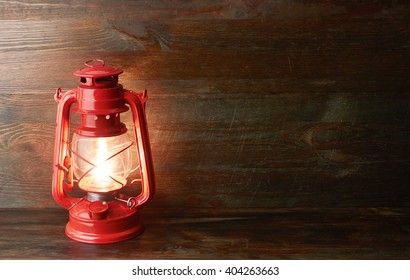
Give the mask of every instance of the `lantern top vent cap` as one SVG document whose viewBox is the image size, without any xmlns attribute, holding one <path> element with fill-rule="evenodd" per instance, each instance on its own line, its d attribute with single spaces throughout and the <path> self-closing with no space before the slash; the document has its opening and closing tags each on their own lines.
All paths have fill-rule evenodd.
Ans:
<svg viewBox="0 0 410 280">
<path fill-rule="evenodd" d="M 110 66 L 105 66 L 105 64 L 104 60 L 100 59 L 92 59 L 94 60 L 89 60 L 84 63 L 87 67 L 76 71 L 74 73 L 75 76 L 90 78 L 95 78 L 111 76 L 118 75 L 124 72 L 122 71 L 124 70 Z"/>
</svg>

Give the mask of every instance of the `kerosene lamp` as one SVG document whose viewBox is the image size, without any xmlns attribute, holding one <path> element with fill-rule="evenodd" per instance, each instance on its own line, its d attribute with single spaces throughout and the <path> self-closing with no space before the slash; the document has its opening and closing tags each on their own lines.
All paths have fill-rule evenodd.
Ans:
<svg viewBox="0 0 410 280">
<path fill-rule="evenodd" d="M 118 242 L 137 236 L 143 231 L 143 226 L 139 217 L 139 210 L 152 199 L 155 189 L 153 166 L 145 112 L 145 103 L 147 99 L 147 90 L 139 93 L 124 89 L 118 82 L 118 77 L 124 70 L 105 65 L 104 60 L 95 59 L 85 62 L 86 67 L 73 73 L 80 78 L 79 86 L 75 89 L 62 93 L 60 88 L 56 89 L 55 99 L 58 103 L 56 125 L 52 188 L 53 197 L 58 204 L 69 210 L 69 219 L 65 231 L 67 236 L 74 240 L 87 243 L 100 244 Z M 133 137 L 128 136 L 126 125 L 120 121 L 120 115 L 131 109 L 133 124 L 132 131 Z M 81 121 L 70 136 L 70 115 L 72 111 L 80 115 Z M 141 184 L 141 192 L 134 196 L 126 195 L 123 190 L 136 183 Z M 82 197 L 77 197 L 69 193 L 78 188 L 87 194 Z M 130 181 L 129 176 L 134 171 L 139 173 L 139 178 Z M 133 154 L 137 154 L 137 166 L 133 169 Z M 131 148 L 136 148 L 136 153 L 132 152 Z"/>
</svg>

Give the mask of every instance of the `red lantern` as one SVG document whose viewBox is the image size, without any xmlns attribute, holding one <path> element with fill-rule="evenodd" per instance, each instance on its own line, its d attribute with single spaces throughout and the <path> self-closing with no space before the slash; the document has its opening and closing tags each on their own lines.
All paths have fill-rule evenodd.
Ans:
<svg viewBox="0 0 410 280">
<path fill-rule="evenodd" d="M 153 198 L 155 188 L 153 167 L 145 113 L 145 103 L 147 99 L 147 91 L 139 94 L 132 91 L 123 89 L 122 85 L 118 83 L 118 77 L 123 71 L 117 68 L 105 66 L 104 61 L 96 59 L 85 62 L 86 68 L 77 71 L 73 74 L 80 77 L 80 85 L 75 89 L 62 93 L 60 89 L 56 90 L 55 99 L 58 104 L 57 114 L 53 172 L 52 191 L 55 201 L 63 207 L 69 210 L 69 221 L 66 227 L 66 235 L 77 241 L 98 244 L 117 242 L 131 238 L 141 233 L 143 229 L 139 216 L 139 210 Z M 134 139 L 128 139 L 127 128 L 120 120 L 120 114 L 131 109 L 134 126 L 133 131 Z M 72 105 L 75 105 L 73 111 L 81 115 L 81 123 L 76 128 L 70 142 L 70 114 Z M 141 193 L 134 197 L 125 196 L 123 189 L 136 181 L 141 181 Z M 133 170 L 132 165 L 132 153 L 131 148 L 136 146 L 139 166 Z M 84 197 L 80 198 L 67 194 L 77 187 L 88 194 Z M 128 183 L 130 173 L 139 169 L 140 178 Z"/>
</svg>

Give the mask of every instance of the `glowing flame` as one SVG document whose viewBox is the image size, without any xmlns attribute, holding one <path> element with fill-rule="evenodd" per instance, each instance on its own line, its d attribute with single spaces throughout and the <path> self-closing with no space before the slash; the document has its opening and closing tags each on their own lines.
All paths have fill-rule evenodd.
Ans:
<svg viewBox="0 0 410 280">
<path fill-rule="evenodd" d="M 94 162 L 95 166 L 96 165 L 92 171 L 92 175 L 95 179 L 95 183 L 103 185 L 109 184 L 112 179 L 110 177 L 113 169 L 112 162 L 111 164 L 109 160 L 108 162 L 107 160 L 110 156 L 108 151 L 107 144 L 104 138 L 99 138 L 98 140 L 98 144 L 96 154 L 96 158 Z"/>
</svg>

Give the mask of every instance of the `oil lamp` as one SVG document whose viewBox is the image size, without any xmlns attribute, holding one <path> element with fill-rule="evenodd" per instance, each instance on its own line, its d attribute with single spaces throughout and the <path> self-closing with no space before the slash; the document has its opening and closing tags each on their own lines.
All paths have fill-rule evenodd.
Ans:
<svg viewBox="0 0 410 280">
<path fill-rule="evenodd" d="M 152 159 L 145 113 L 145 103 L 147 99 L 147 92 L 137 93 L 124 89 L 118 82 L 118 76 L 124 71 L 114 67 L 106 66 L 103 60 L 96 59 L 85 62 L 86 67 L 73 73 L 80 78 L 80 85 L 75 89 L 62 93 L 60 88 L 56 89 L 55 99 L 58 103 L 56 125 L 52 188 L 53 197 L 58 204 L 69 210 L 69 219 L 65 231 L 68 237 L 81 242 L 99 244 L 118 242 L 134 237 L 143 231 L 143 226 L 139 217 L 139 210 L 153 198 L 155 187 Z M 133 140 L 128 137 L 126 125 L 120 121 L 120 115 L 131 108 L 133 124 Z M 80 123 L 70 137 L 70 111 L 77 113 L 82 117 Z M 128 196 L 124 190 L 135 183 L 141 183 L 141 192 L 134 196 Z M 132 168 L 132 149 L 136 147 L 137 161 L 136 168 Z M 77 197 L 70 192 L 78 188 L 87 194 L 83 197 Z M 139 179 L 129 180 L 129 175 L 135 171 L 139 171 Z"/>
</svg>

